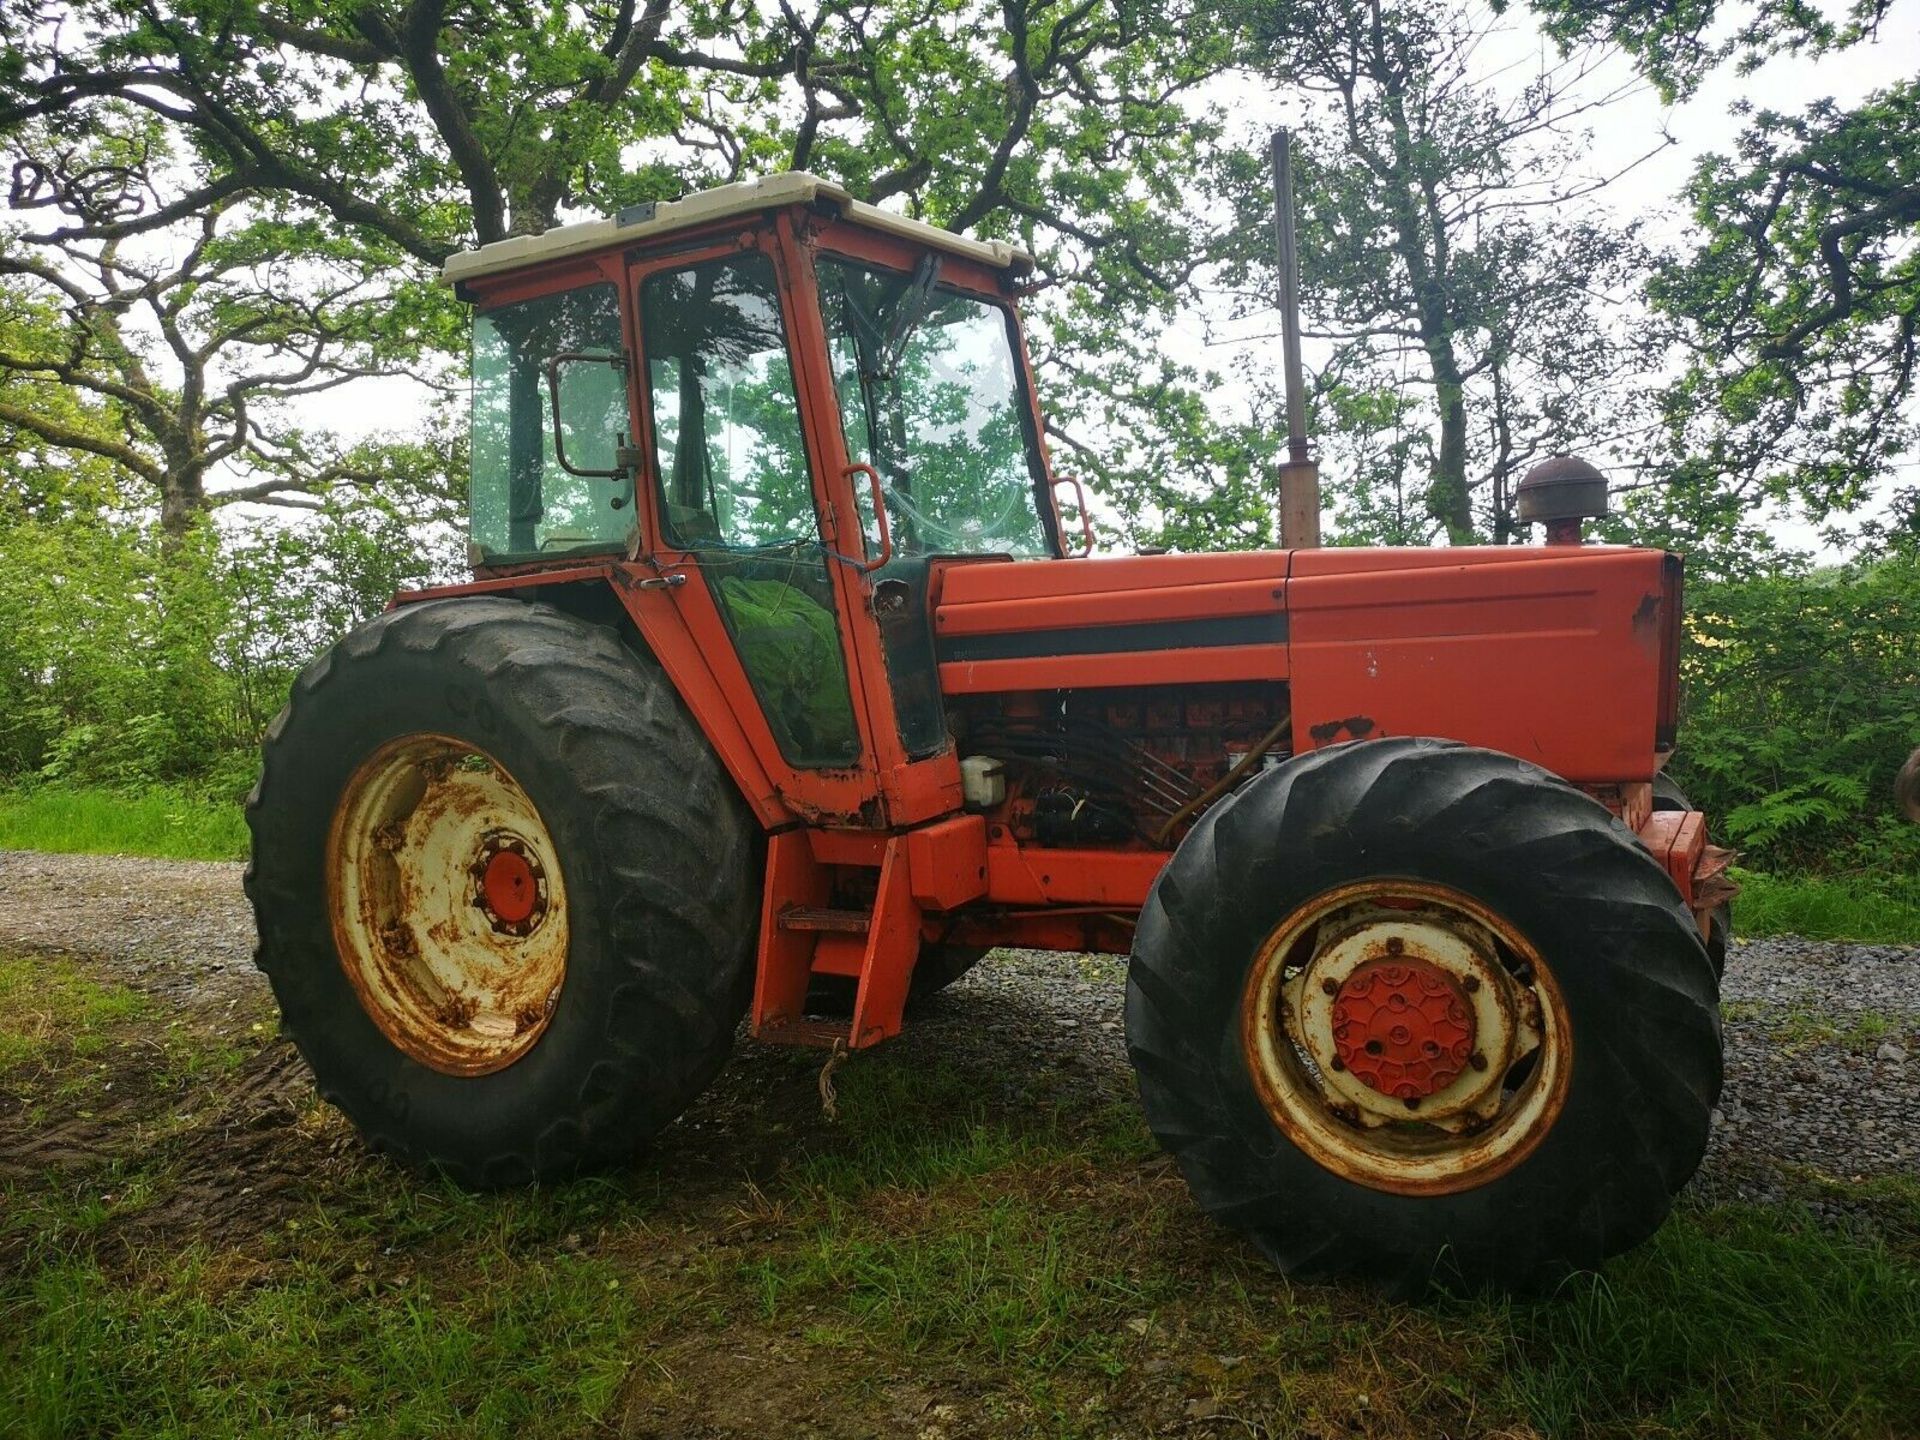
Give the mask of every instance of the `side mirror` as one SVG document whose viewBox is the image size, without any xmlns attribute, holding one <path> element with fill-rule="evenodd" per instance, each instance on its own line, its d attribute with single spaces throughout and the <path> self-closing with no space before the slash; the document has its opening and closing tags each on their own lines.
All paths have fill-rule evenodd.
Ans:
<svg viewBox="0 0 1920 1440">
<path fill-rule="evenodd" d="M 564 352 L 548 357 L 546 368 L 550 395 L 555 459 L 564 471 L 579 477 L 617 479 L 629 476 L 639 457 L 626 443 L 628 357 L 618 352 Z M 611 373 L 597 382 L 585 376 L 570 388 L 563 399 L 562 375 L 572 366 L 603 366 Z M 581 462 L 576 464 L 567 447 L 571 435 Z"/>
</svg>

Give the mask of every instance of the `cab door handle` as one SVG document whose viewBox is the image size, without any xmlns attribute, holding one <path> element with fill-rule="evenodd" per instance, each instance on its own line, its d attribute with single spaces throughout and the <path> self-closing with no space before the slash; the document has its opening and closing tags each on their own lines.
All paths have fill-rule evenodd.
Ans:
<svg viewBox="0 0 1920 1440">
<path fill-rule="evenodd" d="M 850 480 L 855 474 L 863 473 L 869 478 L 879 539 L 879 550 L 877 556 L 856 567 L 863 574 L 869 574 L 884 566 L 893 556 L 893 545 L 885 506 L 882 477 L 874 466 L 863 461 L 849 465 L 841 474 Z"/>
<path fill-rule="evenodd" d="M 1049 494 L 1056 524 L 1056 534 L 1060 536 L 1064 558 L 1084 558 L 1091 555 L 1095 541 L 1087 495 L 1083 483 L 1075 476 L 1054 476 L 1049 485 Z M 1076 555 L 1065 556 L 1064 522 L 1059 503 L 1058 488 L 1063 485 L 1070 485 L 1075 489 L 1085 547 Z"/>
</svg>

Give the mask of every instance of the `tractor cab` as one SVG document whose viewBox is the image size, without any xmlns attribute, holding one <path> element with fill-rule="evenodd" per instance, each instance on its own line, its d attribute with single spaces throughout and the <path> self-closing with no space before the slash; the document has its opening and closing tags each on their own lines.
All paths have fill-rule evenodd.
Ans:
<svg viewBox="0 0 1920 1440">
<path fill-rule="evenodd" d="M 958 774 L 950 752 L 928 625 L 931 558 L 1026 559 L 1064 554 L 1033 386 L 1012 296 L 1031 259 L 1004 243 L 975 241 L 882 212 L 809 175 L 779 175 L 487 247 L 449 261 L 447 276 L 473 305 L 471 556 L 480 575 L 522 574 L 605 559 L 644 565 L 698 631 L 717 681 L 750 691 L 772 744 L 766 758 L 782 796 L 814 816 L 913 818 L 951 805 Z"/>
</svg>

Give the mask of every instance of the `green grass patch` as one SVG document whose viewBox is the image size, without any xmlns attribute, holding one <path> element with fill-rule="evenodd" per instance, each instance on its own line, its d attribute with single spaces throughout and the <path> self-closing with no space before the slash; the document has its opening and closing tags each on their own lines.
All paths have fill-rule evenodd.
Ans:
<svg viewBox="0 0 1920 1440">
<path fill-rule="evenodd" d="M 69 961 L 56 957 L 0 957 L 0 1076 L 42 1059 L 52 1050 L 63 1047 L 76 1056 L 90 1058 L 103 1052 L 112 1027 L 147 1014 L 150 1002 L 134 990 L 95 982 Z"/>
<path fill-rule="evenodd" d="M 1838 1236 L 1792 1209 L 1736 1208 L 1677 1216 L 1650 1244 L 1618 1260 L 1601 1276 L 1577 1276 L 1547 1300 L 1467 1306 L 1460 1319 L 1502 1336 L 1499 1389 L 1503 1400 L 1548 1435 L 1880 1436 L 1901 1433 L 1920 1412 L 1920 1268 L 1879 1244 Z"/>
<path fill-rule="evenodd" d="M 1896 944 L 1920 944 L 1920 876 L 1885 875 L 1844 877 L 1782 876 L 1739 870 L 1734 872 L 1742 888 L 1734 903 L 1734 931 L 1736 936 L 1798 935 L 1806 938 Z"/>
<path fill-rule="evenodd" d="M 1025 1176 L 965 1187 L 903 1226 L 900 1206 L 878 1216 L 837 1206 L 796 1245 L 740 1264 L 735 1279 L 755 1297 L 758 1319 L 779 1326 L 805 1319 L 830 1343 L 866 1345 L 930 1372 L 950 1367 L 1009 1379 L 1037 1413 L 1055 1415 L 1040 1433 L 1078 1434 L 1082 1398 L 1151 1359 L 1181 1395 L 1216 1393 L 1230 1412 L 1282 1433 L 1343 1428 L 1367 1434 L 1483 1433 L 1483 1426 L 1551 1436 L 1887 1436 L 1920 1410 L 1920 1266 L 1878 1242 L 1836 1236 L 1795 1208 L 1682 1212 L 1646 1247 L 1545 1297 L 1395 1303 L 1343 1290 L 1292 1287 L 1164 1205 L 1113 1206 L 1114 1194 L 1082 1169 L 1062 1164 L 1036 1186 Z"/>
<path fill-rule="evenodd" d="M 195 1250 L 133 1288 L 117 1282 L 93 1260 L 75 1259 L 46 1266 L 11 1306 L 0 1304 L 0 1328 L 14 1338 L 0 1342 L 0 1431 L 25 1437 L 106 1436 L 198 1437 L 330 1434 L 377 1436 L 572 1436 L 590 1426 L 615 1400 L 628 1362 L 637 1304 L 607 1263 L 566 1253 L 527 1262 L 476 1254 L 464 1276 L 437 1280 L 385 1268 L 338 1275 L 326 1264 L 299 1260 L 262 1275 L 232 1258 Z"/>
<path fill-rule="evenodd" d="M 1726 1021 L 1760 1024 L 1774 1040 L 1790 1053 L 1821 1045 L 1836 1045 L 1862 1054 L 1870 1051 L 1889 1038 L 1905 1039 L 1916 1027 L 1907 1021 L 1871 1010 L 1861 1012 L 1844 1021 L 1824 1011 L 1803 1007 L 1780 1007 L 1758 1002 L 1723 1002 L 1722 1013 Z"/>
<path fill-rule="evenodd" d="M 249 843 L 241 806 L 175 787 L 130 791 L 45 785 L 0 791 L 0 849 L 125 854 L 168 859 L 229 860 L 244 858 Z"/>
<path fill-rule="evenodd" d="M 714 1096 L 730 1126 L 669 1137 L 652 1159 L 620 1175 L 478 1195 L 368 1156 L 341 1117 L 285 1081 L 285 1049 L 252 1050 L 253 1012 L 194 1014 L 172 1027 L 60 962 L 0 960 L 0 1026 L 34 1009 L 42 1059 L 26 1068 L 55 1122 L 105 1105 L 61 1091 L 64 1076 L 99 1070 L 75 1051 L 82 1036 L 106 1037 L 116 1131 L 92 1121 L 88 1150 L 0 1188 L 0 1436 L 775 1434 L 962 1434 L 990 1440 L 1146 1434 L 1315 1434 L 1398 1440 L 1446 1434 L 1742 1440 L 1793 1434 L 1887 1440 L 1920 1413 L 1920 1184 L 1902 1177 L 1787 1176 L 1796 1195 L 1839 1201 L 1860 1229 L 1836 1228 L 1801 1207 L 1682 1208 L 1649 1244 L 1542 1297 L 1441 1296 L 1410 1305 L 1352 1287 L 1294 1285 L 1197 1210 L 1131 1107 L 1085 1089 L 1054 1106 L 1038 1060 L 1026 1090 L 1016 1058 L 864 1055 L 837 1073 L 839 1119 L 823 1121 L 814 1096 L 819 1056 L 746 1050 Z M 43 1132 L 0 1103 L 0 1153 Z M 750 1146 L 716 1155 L 725 1128 Z"/>
<path fill-rule="evenodd" d="M 830 1142 L 794 1159 L 782 1179 L 788 1188 L 803 1193 L 852 1200 L 881 1187 L 920 1191 L 1063 1153 L 1148 1154 L 1153 1145 L 1135 1104 L 1118 1104 L 1074 1115 L 1060 1109 L 1023 1113 L 1020 1125 L 1009 1124 L 1005 1111 L 990 1104 L 976 1076 L 942 1065 L 915 1067 L 852 1065 L 839 1076 L 837 1106 L 840 1118 Z M 797 1060 L 798 1071 L 815 1068 L 812 1055 Z"/>
</svg>

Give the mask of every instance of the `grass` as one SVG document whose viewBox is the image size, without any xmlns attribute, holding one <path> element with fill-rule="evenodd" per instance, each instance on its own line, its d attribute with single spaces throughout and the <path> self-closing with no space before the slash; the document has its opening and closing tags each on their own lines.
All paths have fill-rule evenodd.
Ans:
<svg viewBox="0 0 1920 1440">
<path fill-rule="evenodd" d="M 125 854 L 169 859 L 228 860 L 245 858 L 248 836 L 240 806 L 179 788 L 156 788 L 127 792 L 106 789 L 45 785 L 0 791 L 0 849 Z"/>
<path fill-rule="evenodd" d="M 1895 944 L 1920 944 L 1920 875 L 1856 877 L 1779 876 L 1741 870 L 1734 873 L 1742 888 L 1734 903 L 1736 936 L 1800 935 L 1809 938 Z"/>
<path fill-rule="evenodd" d="M 100 1055 L 114 1026 L 146 1015 L 150 1008 L 144 997 L 124 987 L 99 984 L 66 960 L 0 956 L 0 1081 L 44 1057 L 56 1046 L 65 1045 L 81 1060 Z"/>
<path fill-rule="evenodd" d="M 812 1097 L 815 1059 L 757 1051 L 736 1062 L 708 1107 L 632 1174 L 494 1195 L 470 1195 L 372 1159 L 300 1076 L 256 1104 L 285 1047 L 259 1048 L 257 1008 L 176 1017 L 66 961 L 0 961 L 0 1035 L 34 1034 L 36 1050 L 0 1075 L 0 1172 L 45 1129 L 8 1110 L 9 1086 L 30 1071 L 50 1090 L 124 1048 L 116 1125 L 138 1136 L 112 1156 L 0 1183 L 0 1436 L 571 1436 L 585 1433 L 1062 1436 L 1114 1434 L 1601 1437 L 1895 1436 L 1920 1414 L 1920 1181 L 1807 1178 L 1803 1199 L 1845 1198 L 1890 1218 L 1876 1231 L 1834 1232 L 1803 1208 L 1686 1207 L 1645 1247 L 1542 1298 L 1459 1296 L 1402 1304 L 1352 1289 L 1291 1285 L 1195 1211 L 1131 1105 L 1015 1103 L 996 1098 L 998 1070 L 876 1053 L 839 1072 L 839 1122 L 822 1122 Z M 716 1112 L 779 1146 L 769 1164 L 714 1154 Z M 155 1046 L 148 1093 L 121 1099 Z"/>
<path fill-rule="evenodd" d="M 1006 1101 L 999 1073 L 876 1054 L 840 1072 L 840 1122 L 824 1125 L 812 1103 L 813 1058 L 763 1053 L 721 1082 L 773 1156 L 758 1162 L 709 1154 L 707 1134 L 674 1132 L 658 1160 L 628 1176 L 484 1197 L 392 1171 L 298 1082 L 294 1101 L 257 1101 L 271 1020 L 262 1007 L 183 1017 L 71 960 L 0 956 L 0 1436 L 39 1436 L 779 1434 L 826 1415 L 820 1434 L 1108 1435 L 1118 1433 L 1700 1437 L 1704 1440 L 1815 1434 L 1864 1440 L 1911 1434 L 1920 1411 L 1920 1180 L 1789 1176 L 1796 1202 L 1768 1208 L 1684 1206 L 1650 1244 L 1541 1298 L 1454 1296 L 1408 1305 L 1337 1287 L 1294 1287 L 1198 1214 L 1126 1100 L 1069 1108 Z M 43 789 L 0 793 L 0 845 L 227 859 L 245 848 L 239 812 L 184 795 Z M 1920 883 L 1792 879 L 1743 873 L 1737 931 L 1920 943 Z M 1793 1010 L 1755 1013 L 1783 1043 L 1870 1049 L 1901 1027 L 1871 1012 L 1848 1024 Z M 1836 1198 L 1873 1225 L 1836 1231 L 1809 1207 Z M 24 1162 L 42 1137 L 79 1132 L 65 1160 Z"/>
<path fill-rule="evenodd" d="M 90 1259 L 67 1260 L 39 1269 L 21 1307 L 27 1315 L 14 1371 L 0 1386 L 26 1436 L 237 1436 L 325 1431 L 365 1435 L 557 1436 L 575 1434 L 581 1415 L 604 1411 L 618 1391 L 628 1361 L 635 1306 L 606 1262 L 566 1255 L 522 1262 L 482 1256 L 458 1281 L 415 1278 L 343 1288 L 325 1264 L 297 1258 L 252 1274 L 218 1253 L 194 1249 L 132 1288 Z"/>
<path fill-rule="evenodd" d="M 1752 1001 L 1723 1002 L 1722 1017 L 1728 1021 L 1758 1023 L 1789 1053 L 1824 1045 L 1834 1045 L 1865 1055 L 1887 1040 L 1905 1041 L 1916 1028 L 1911 1022 L 1873 1010 L 1860 1011 L 1844 1024 L 1836 1017 L 1818 1009 L 1802 1006 L 1783 1007 Z"/>
</svg>

